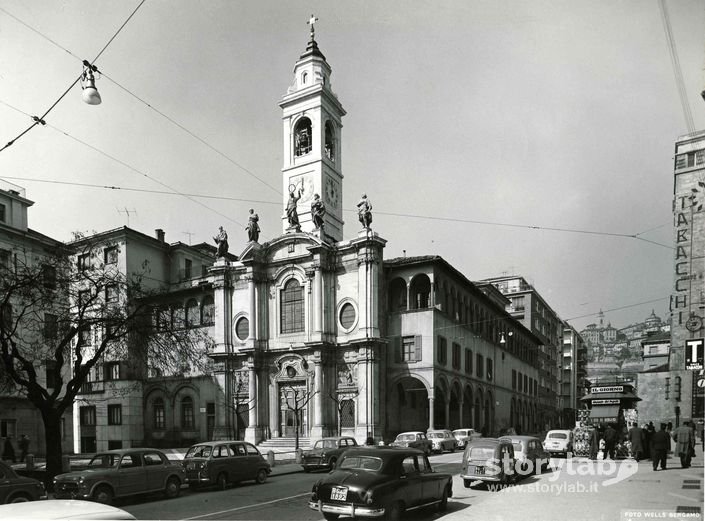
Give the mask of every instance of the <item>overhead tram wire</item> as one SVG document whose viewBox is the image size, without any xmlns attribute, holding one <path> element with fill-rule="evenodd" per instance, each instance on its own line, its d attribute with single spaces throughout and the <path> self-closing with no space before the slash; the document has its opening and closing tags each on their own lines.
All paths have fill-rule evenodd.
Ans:
<svg viewBox="0 0 705 521">
<path fill-rule="evenodd" d="M 50 107 L 40 116 L 31 116 L 35 122 L 13 139 L 5 144 L 0 150 L 0 153 L 12 145 L 36 126 L 40 124 L 46 126 L 46 117 L 82 78 L 83 71 Z M 95 71 L 98 71 L 94 64 L 132 18 L 143 4 L 147 0 L 142 0 L 125 21 L 105 45 L 91 62 L 83 61 L 84 64 Z M 4 12 L 8 12 L 3 9 Z"/>
<path fill-rule="evenodd" d="M 103 72 L 101 70 L 101 77 L 105 78 L 134 98 L 180 129 L 212 150 L 225 159 L 281 196 L 281 190 L 269 184 L 263 179 L 196 134 L 183 125 L 131 91 Z M 1 7 L 0 10 L 41 37 L 78 60 L 81 61 L 79 57 L 66 48 Z"/>
</svg>

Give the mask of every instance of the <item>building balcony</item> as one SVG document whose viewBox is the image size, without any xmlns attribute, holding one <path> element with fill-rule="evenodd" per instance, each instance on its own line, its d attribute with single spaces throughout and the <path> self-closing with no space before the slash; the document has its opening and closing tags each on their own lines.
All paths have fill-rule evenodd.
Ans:
<svg viewBox="0 0 705 521">
<path fill-rule="evenodd" d="M 87 394 L 104 393 L 104 381 L 96 381 L 94 382 L 86 382 L 82 384 L 79 394 Z"/>
</svg>

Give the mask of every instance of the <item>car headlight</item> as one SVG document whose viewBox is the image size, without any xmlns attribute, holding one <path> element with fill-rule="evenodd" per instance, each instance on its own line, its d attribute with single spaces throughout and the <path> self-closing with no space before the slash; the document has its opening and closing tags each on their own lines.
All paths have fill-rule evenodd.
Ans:
<svg viewBox="0 0 705 521">
<path fill-rule="evenodd" d="M 317 494 L 319 483 L 317 482 L 313 485 L 311 495 L 311 501 L 318 501 L 318 494 Z"/>
<path fill-rule="evenodd" d="M 82 475 L 78 480 L 78 483 L 82 484 L 83 482 L 84 484 L 85 479 Z"/>
<path fill-rule="evenodd" d="M 363 497 L 363 501 L 368 505 L 369 505 L 373 504 L 374 500 L 373 496 L 373 492 L 372 490 L 368 490 L 364 495 Z"/>
</svg>

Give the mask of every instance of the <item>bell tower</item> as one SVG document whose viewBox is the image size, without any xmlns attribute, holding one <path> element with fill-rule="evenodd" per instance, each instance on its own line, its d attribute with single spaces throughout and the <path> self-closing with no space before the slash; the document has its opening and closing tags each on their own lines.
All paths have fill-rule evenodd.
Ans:
<svg viewBox="0 0 705 521">
<path fill-rule="evenodd" d="M 294 66 L 294 81 L 279 104 L 283 112 L 283 197 L 284 207 L 295 205 L 301 232 L 319 232 L 322 239 L 338 242 L 343 240 L 341 143 L 342 133 L 342 118 L 346 113 L 331 87 L 330 79 L 332 70 L 315 41 L 314 25 L 318 18 L 312 16 L 308 23 L 311 27 L 309 41 L 306 49 Z M 322 230 L 315 225 L 310 207 L 316 193 L 325 206 Z M 283 232 L 297 231 L 296 226 L 291 226 L 286 211 L 283 218 Z"/>
</svg>

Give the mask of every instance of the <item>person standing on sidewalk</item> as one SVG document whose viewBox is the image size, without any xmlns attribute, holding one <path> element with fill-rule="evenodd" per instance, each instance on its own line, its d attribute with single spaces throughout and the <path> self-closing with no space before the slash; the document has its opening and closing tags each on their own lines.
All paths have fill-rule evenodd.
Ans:
<svg viewBox="0 0 705 521">
<path fill-rule="evenodd" d="M 19 443 L 19 447 L 21 452 L 20 457 L 20 461 L 24 463 L 27 455 L 29 451 L 29 438 L 24 434 L 22 434 Z"/>
<path fill-rule="evenodd" d="M 665 423 L 661 423 L 659 431 L 654 433 L 651 440 L 651 453 L 653 466 L 653 470 L 657 472 L 660 463 L 661 470 L 666 470 L 667 453 L 670 447 L 670 438 L 666 430 L 667 427 Z"/>
<path fill-rule="evenodd" d="M 689 422 L 685 422 L 674 430 L 672 435 L 673 439 L 676 443 L 675 451 L 679 456 L 682 468 L 689 468 L 691 463 L 691 455 L 694 451 L 695 442 L 692 429 L 690 427 Z"/>
<path fill-rule="evenodd" d="M 615 448 L 617 440 L 617 433 L 610 423 L 608 424 L 604 432 L 605 448 L 603 459 L 606 459 L 608 455 L 613 461 L 615 458 Z"/>
<path fill-rule="evenodd" d="M 596 426 L 592 431 L 590 435 L 590 459 L 597 460 L 599 450 L 600 446 L 600 438 L 601 440 L 600 432 Z"/>
<path fill-rule="evenodd" d="M 638 462 L 643 458 L 644 448 L 644 433 L 642 429 L 638 425 L 635 421 L 631 428 L 628 432 L 628 439 L 631 444 L 631 451 L 634 458 Z"/>
</svg>

